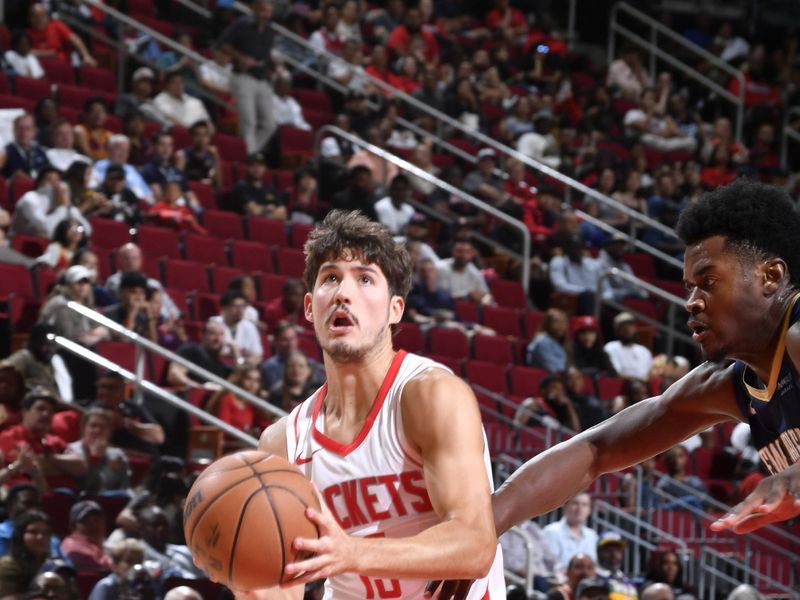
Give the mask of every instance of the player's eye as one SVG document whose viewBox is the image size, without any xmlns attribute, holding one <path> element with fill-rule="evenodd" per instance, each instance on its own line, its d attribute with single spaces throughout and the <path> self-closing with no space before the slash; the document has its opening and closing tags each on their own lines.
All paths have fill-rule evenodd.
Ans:
<svg viewBox="0 0 800 600">
<path fill-rule="evenodd" d="M 372 283 L 372 278 L 366 275 L 362 275 L 360 279 L 361 283 L 367 284 Z"/>
<path fill-rule="evenodd" d="M 335 281 L 339 278 L 333 273 L 329 273 L 324 277 L 324 281 L 327 282 Z"/>
</svg>

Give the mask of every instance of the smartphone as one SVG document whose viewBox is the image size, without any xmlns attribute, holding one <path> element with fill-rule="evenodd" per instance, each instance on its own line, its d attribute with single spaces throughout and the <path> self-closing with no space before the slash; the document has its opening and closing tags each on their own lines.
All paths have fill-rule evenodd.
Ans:
<svg viewBox="0 0 800 600">
<path fill-rule="evenodd" d="M 545 54 L 549 53 L 550 50 L 548 46 L 543 44 L 541 44 L 537 46 L 536 51 L 539 53 Z"/>
</svg>

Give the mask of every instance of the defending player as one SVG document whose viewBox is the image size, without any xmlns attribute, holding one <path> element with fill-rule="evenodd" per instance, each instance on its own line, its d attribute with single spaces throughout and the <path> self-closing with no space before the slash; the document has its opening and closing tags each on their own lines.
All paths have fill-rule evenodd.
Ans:
<svg viewBox="0 0 800 600">
<path fill-rule="evenodd" d="M 556 508 L 598 476 L 634 465 L 717 423 L 732 419 L 750 421 L 753 442 L 773 476 L 766 478 L 748 498 L 712 526 L 717 530 L 728 528 L 742 534 L 767 523 L 785 520 L 800 513 L 800 382 L 797 373 L 800 366 L 800 284 L 800 218 L 788 197 L 776 188 L 757 183 L 741 182 L 717 190 L 685 209 L 676 231 L 686 243 L 684 278 L 689 295 L 686 306 L 690 314 L 688 323 L 707 360 L 673 385 L 665 393 L 636 404 L 608 420 L 533 458 L 514 473 L 494 496 L 493 505 L 498 535 L 517 523 Z"/>
<path fill-rule="evenodd" d="M 262 434 L 260 449 L 289 458 L 316 484 L 324 500 L 323 515 L 311 509 L 306 514 L 320 527 L 320 540 L 296 540 L 295 549 L 314 554 L 311 558 L 287 566 L 284 573 L 298 585 L 326 577 L 325 599 L 421 598 L 427 577 L 476 578 L 468 598 L 505 598 L 501 555 L 492 523 L 490 466 L 476 401 L 468 386 L 443 366 L 422 357 L 392 350 L 391 329 L 400 322 L 411 283 L 411 262 L 405 249 L 395 243 L 387 229 L 357 213 L 334 211 L 311 234 L 307 243 L 305 312 L 323 349 L 327 383 L 314 395 Z M 239 597 L 273 598 L 281 590 L 268 590 Z M 291 589 L 293 598 L 302 595 L 302 584 Z"/>
</svg>

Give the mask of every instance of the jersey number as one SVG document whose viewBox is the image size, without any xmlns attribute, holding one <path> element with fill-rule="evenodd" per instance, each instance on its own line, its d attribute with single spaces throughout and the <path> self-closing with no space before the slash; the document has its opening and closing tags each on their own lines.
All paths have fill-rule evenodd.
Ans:
<svg viewBox="0 0 800 600">
<path fill-rule="evenodd" d="M 399 579 L 374 579 L 361 575 L 360 578 L 365 588 L 365 599 L 372 600 L 376 598 L 386 599 L 397 598 L 401 597 L 401 587 Z"/>
</svg>

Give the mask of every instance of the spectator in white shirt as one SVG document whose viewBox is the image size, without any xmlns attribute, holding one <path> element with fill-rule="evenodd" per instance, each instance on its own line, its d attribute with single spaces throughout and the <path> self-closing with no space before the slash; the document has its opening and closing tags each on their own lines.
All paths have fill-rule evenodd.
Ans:
<svg viewBox="0 0 800 600">
<path fill-rule="evenodd" d="M 52 130 L 52 141 L 53 147 L 45 151 L 47 158 L 51 165 L 64 172 L 76 161 L 83 162 L 89 164 L 92 162 L 90 158 L 78 152 L 74 148 L 75 139 L 73 127 L 66 119 L 60 119 L 53 123 Z"/>
<path fill-rule="evenodd" d="M 182 75 L 178 71 L 167 74 L 163 91 L 154 98 L 154 105 L 172 123 L 181 127 L 188 128 L 198 121 L 206 121 L 211 123 L 211 119 L 206 109 L 200 100 L 185 93 L 185 83 Z"/>
<path fill-rule="evenodd" d="M 362 93 L 367 93 L 367 88 L 369 84 L 369 79 L 363 67 L 364 59 L 361 47 L 357 42 L 351 40 L 344 43 L 342 50 L 342 58 L 335 59 L 329 64 L 327 74 L 333 79 L 350 90 Z"/>
<path fill-rule="evenodd" d="M 222 323 L 224 327 L 224 339 L 227 348 L 231 348 L 235 359 L 239 363 L 245 363 L 255 365 L 259 364 L 263 356 L 263 347 L 259 335 L 257 326 L 251 321 L 245 318 L 245 312 L 248 306 L 248 302 L 242 291 L 228 290 L 221 295 L 220 303 L 223 314 L 211 318 L 210 321 Z"/>
<path fill-rule="evenodd" d="M 635 343 L 636 327 L 634 316 L 628 312 L 622 312 L 614 318 L 614 329 L 618 339 L 605 343 L 604 350 L 608 355 L 614 369 L 619 377 L 633 378 L 647 381 L 650 370 L 652 366 L 653 358 L 651 351 L 643 345 Z"/>
<path fill-rule="evenodd" d="M 564 506 L 564 515 L 559 521 L 547 525 L 544 529 L 544 536 L 550 549 L 556 556 L 556 571 L 564 571 L 572 558 L 579 553 L 587 555 L 596 561 L 598 535 L 595 530 L 587 527 L 587 522 L 591 512 L 591 497 L 587 492 L 582 492 L 570 499 Z"/>
<path fill-rule="evenodd" d="M 466 300 L 482 304 L 492 304 L 494 301 L 489 291 L 488 285 L 483 275 L 473 262 L 478 253 L 470 240 L 458 240 L 453 244 L 452 258 L 442 260 L 437 266 L 439 270 L 440 287 L 449 291 L 452 297 L 457 300 Z"/>
<path fill-rule="evenodd" d="M 76 220 L 83 226 L 87 236 L 91 235 L 91 226 L 83 216 L 78 208 L 72 205 L 68 186 L 62 180 L 59 171 L 53 167 L 47 165 L 38 175 L 35 181 L 35 189 L 24 194 L 17 203 L 11 218 L 10 233 L 15 234 L 30 235 L 51 238 L 59 222 L 69 218 Z"/>
<path fill-rule="evenodd" d="M 103 181 L 109 166 L 113 164 L 122 166 L 125 173 L 125 186 L 133 192 L 138 199 L 147 201 L 151 205 L 154 201 L 153 193 L 150 187 L 136 168 L 128 163 L 130 152 L 130 141 L 127 136 L 120 134 L 113 134 L 109 140 L 108 147 L 109 158 L 100 160 L 95 163 L 91 178 L 91 182 L 99 182 Z"/>
<path fill-rule="evenodd" d="M 641 58 L 636 48 L 632 46 L 626 46 L 622 50 L 619 58 L 615 60 L 609 65 L 606 82 L 607 86 L 616 88 L 623 97 L 633 101 L 638 100 L 643 90 L 651 84 L 651 80 L 641 61 Z"/>
<path fill-rule="evenodd" d="M 388 189 L 388 195 L 375 203 L 375 211 L 380 222 L 387 227 L 394 236 L 403 235 L 407 225 L 415 213 L 414 209 L 407 201 L 411 192 L 411 186 L 408 177 L 403 174 L 398 174 L 392 180 Z"/>
<path fill-rule="evenodd" d="M 16 75 L 30 78 L 39 79 L 44 77 L 45 73 L 36 55 L 31 52 L 31 41 L 27 32 L 23 30 L 18 30 L 13 33 L 11 41 L 11 49 L 5 52 L 4 58 Z"/>
<path fill-rule="evenodd" d="M 346 0 L 342 6 L 340 16 L 336 28 L 336 33 L 339 39 L 343 42 L 353 40 L 360 44 L 362 43 L 361 26 L 361 21 L 358 8 L 358 2 L 355 0 Z"/>
<path fill-rule="evenodd" d="M 299 103 L 290 95 L 292 84 L 291 77 L 284 75 L 278 75 L 274 84 L 274 99 L 273 104 L 276 123 L 279 126 L 287 126 L 307 131 L 311 131 L 311 127 L 306 121 L 303 115 L 303 110 Z"/>
<path fill-rule="evenodd" d="M 549 274 L 551 283 L 555 291 L 565 293 L 577 295 L 577 314 L 593 314 L 595 294 L 600 268 L 598 262 L 585 254 L 585 248 L 582 238 L 576 236 L 569 240 L 565 246 L 563 255 L 554 256 L 549 262 Z"/>
<path fill-rule="evenodd" d="M 230 56 L 226 53 L 218 46 L 214 46 L 212 50 L 212 61 L 202 63 L 198 69 L 200 81 L 205 88 L 218 94 L 230 94 L 230 86 L 233 69 Z"/>
</svg>

